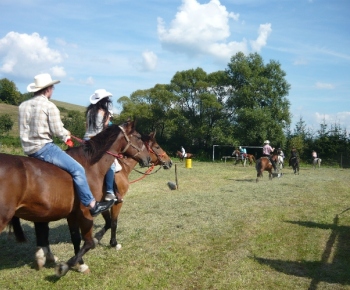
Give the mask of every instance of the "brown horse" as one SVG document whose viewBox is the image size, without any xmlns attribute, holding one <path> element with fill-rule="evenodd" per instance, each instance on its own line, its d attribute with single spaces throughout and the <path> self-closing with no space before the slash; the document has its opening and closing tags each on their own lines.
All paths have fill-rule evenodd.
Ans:
<svg viewBox="0 0 350 290">
<path fill-rule="evenodd" d="M 297 157 L 291 157 L 290 160 L 290 166 L 292 166 L 293 170 L 295 175 L 299 175 L 299 158 Z"/>
<path fill-rule="evenodd" d="M 76 195 L 72 178 L 69 173 L 49 163 L 34 158 L 4 154 L 0 154 L 0 233 L 14 217 L 13 229 L 17 240 L 21 241 L 25 240 L 22 229 L 17 227 L 16 219 L 21 218 L 38 223 L 39 225 L 48 226 L 48 222 L 67 218 L 69 228 L 74 247 L 75 255 L 65 263 L 61 263 L 56 266 L 56 276 L 64 276 L 70 268 L 82 266 L 81 271 L 87 271 L 88 267 L 84 263 L 82 258 L 85 253 L 95 246 L 92 234 L 93 226 L 93 219 L 88 208 L 81 205 Z M 134 122 L 127 122 L 121 126 L 113 125 L 95 136 L 81 146 L 70 148 L 66 152 L 80 163 L 85 169 L 90 188 L 96 200 L 101 200 L 103 195 L 102 189 L 105 175 L 117 156 L 121 153 L 134 158 L 143 166 L 148 166 L 150 162 L 150 156 L 143 143 L 140 134 L 136 131 Z M 41 241 L 48 246 L 41 250 L 41 254 L 50 258 L 53 256 L 49 248 L 48 241 Z M 80 249 L 81 237 L 83 237 L 84 243 Z M 35 234 L 41 235 L 39 226 Z M 37 245 L 41 248 L 46 245 Z"/>
<path fill-rule="evenodd" d="M 255 156 L 251 154 L 247 154 L 247 158 L 250 166 L 251 165 L 252 165 L 256 163 L 256 161 Z"/>
<path fill-rule="evenodd" d="M 257 175 L 256 182 L 260 181 L 259 180 L 259 178 L 263 177 L 263 171 L 268 171 L 269 173 L 269 179 L 272 180 L 273 176 L 272 170 L 273 172 L 273 166 L 270 161 L 268 157 L 261 157 L 256 161 L 256 165 Z M 271 159 L 275 162 L 277 162 L 278 155 L 275 153 L 272 154 Z"/>
<path fill-rule="evenodd" d="M 235 162 L 234 165 L 238 165 L 236 164 L 241 163 L 245 168 L 248 158 L 248 154 L 244 153 L 241 153 L 239 149 L 235 149 L 237 150 L 234 150 L 232 154 L 235 158 Z"/>
<path fill-rule="evenodd" d="M 117 241 L 116 234 L 118 221 L 118 217 L 123 203 L 117 203 L 111 208 L 110 212 L 108 211 L 102 213 L 105 220 L 105 225 L 99 232 L 95 234 L 95 239 L 99 242 L 107 231 L 111 228 L 111 233 L 110 246 L 114 247 L 118 250 L 122 247 Z M 150 151 L 151 161 L 154 165 L 160 165 L 165 169 L 169 169 L 172 165 L 172 161 L 164 150 L 160 147 L 155 138 L 155 133 L 151 133 L 147 136 L 143 136 L 143 140 Z M 128 179 L 129 175 L 137 163 L 132 159 L 129 158 L 120 160 L 120 163 L 123 169 L 115 174 L 115 180 L 117 184 L 119 192 L 123 198 L 126 194 L 129 188 L 130 183 Z"/>
<path fill-rule="evenodd" d="M 178 152 L 177 150 L 176 155 L 180 160 L 181 161 L 183 161 L 184 157 L 182 153 L 179 151 Z M 194 158 L 194 154 L 190 153 L 186 153 L 186 157 L 185 158 L 189 159 Z"/>
</svg>

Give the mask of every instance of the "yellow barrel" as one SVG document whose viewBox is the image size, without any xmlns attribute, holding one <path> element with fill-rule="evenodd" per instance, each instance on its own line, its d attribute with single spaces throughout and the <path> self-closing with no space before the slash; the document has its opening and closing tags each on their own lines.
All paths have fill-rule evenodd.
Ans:
<svg viewBox="0 0 350 290">
<path fill-rule="evenodd" d="M 188 158 L 186 158 L 186 168 L 192 168 L 192 159 Z"/>
</svg>

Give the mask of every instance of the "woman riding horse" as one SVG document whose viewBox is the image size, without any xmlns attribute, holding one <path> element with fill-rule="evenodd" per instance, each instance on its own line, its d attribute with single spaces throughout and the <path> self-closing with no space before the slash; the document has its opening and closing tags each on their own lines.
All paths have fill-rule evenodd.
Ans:
<svg viewBox="0 0 350 290">
<path fill-rule="evenodd" d="M 277 171 L 276 164 L 276 158 L 272 158 L 271 156 L 275 149 L 270 146 L 270 142 L 269 140 L 265 140 L 264 142 L 263 151 L 263 156 L 268 158 L 271 163 L 273 167 L 275 172 Z"/>
</svg>

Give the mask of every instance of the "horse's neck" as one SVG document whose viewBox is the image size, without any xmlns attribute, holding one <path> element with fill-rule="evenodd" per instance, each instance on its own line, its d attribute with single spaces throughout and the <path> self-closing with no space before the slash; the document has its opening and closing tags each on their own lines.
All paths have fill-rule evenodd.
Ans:
<svg viewBox="0 0 350 290">
<path fill-rule="evenodd" d="M 128 177 L 129 175 L 133 169 L 134 169 L 138 162 L 132 158 L 123 158 L 125 159 L 121 159 L 120 163 L 122 164 L 123 170 L 126 174 Z"/>
</svg>

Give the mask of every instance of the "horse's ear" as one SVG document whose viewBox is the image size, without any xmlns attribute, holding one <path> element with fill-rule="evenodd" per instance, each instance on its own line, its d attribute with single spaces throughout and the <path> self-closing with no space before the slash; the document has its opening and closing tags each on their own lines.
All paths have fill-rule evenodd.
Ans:
<svg viewBox="0 0 350 290">
<path fill-rule="evenodd" d="M 155 138 L 156 133 L 155 132 L 151 132 L 149 135 L 150 138 L 153 139 Z"/>
<path fill-rule="evenodd" d="M 151 137 L 152 136 L 148 135 L 141 134 L 141 140 L 144 142 L 149 142 L 151 139 Z"/>
</svg>

